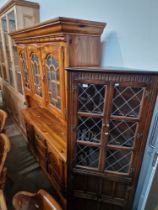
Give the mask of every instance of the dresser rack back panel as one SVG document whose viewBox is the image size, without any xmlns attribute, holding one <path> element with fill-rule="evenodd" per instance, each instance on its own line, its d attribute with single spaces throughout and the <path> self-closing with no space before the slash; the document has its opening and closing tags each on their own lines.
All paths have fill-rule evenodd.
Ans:
<svg viewBox="0 0 158 210">
<path fill-rule="evenodd" d="M 96 210 L 130 210 L 132 207 L 132 203 L 143 155 L 154 105 L 157 94 L 158 86 L 158 77 L 157 73 L 137 71 L 124 69 L 104 69 L 106 70 L 91 69 L 69 68 L 68 71 L 68 158 L 68 185 L 69 209 Z"/>
</svg>

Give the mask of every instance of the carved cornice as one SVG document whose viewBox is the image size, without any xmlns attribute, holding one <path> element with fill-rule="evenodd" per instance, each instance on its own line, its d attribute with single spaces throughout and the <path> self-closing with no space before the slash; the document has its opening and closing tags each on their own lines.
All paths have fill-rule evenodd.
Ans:
<svg viewBox="0 0 158 210">
<path fill-rule="evenodd" d="M 73 75 L 73 79 L 79 81 L 83 80 L 90 81 L 95 81 L 100 80 L 98 81 L 113 82 L 138 82 L 147 83 L 151 83 L 152 79 L 150 75 L 132 74 L 128 74 L 106 73 L 97 73 L 83 72 L 79 72 L 75 73 L 74 71 Z"/>
<path fill-rule="evenodd" d="M 75 19 L 62 17 L 58 17 L 58 18 L 53 19 L 31 27 L 11 33 L 10 32 L 11 37 L 16 41 L 14 42 L 19 42 L 22 40 L 28 40 L 28 38 L 32 38 L 35 39 L 40 36 L 43 37 L 50 37 L 54 36 L 58 34 L 84 34 L 82 35 L 88 34 L 96 36 L 100 36 L 106 24 L 101 22 L 97 22 L 85 20 Z"/>
</svg>

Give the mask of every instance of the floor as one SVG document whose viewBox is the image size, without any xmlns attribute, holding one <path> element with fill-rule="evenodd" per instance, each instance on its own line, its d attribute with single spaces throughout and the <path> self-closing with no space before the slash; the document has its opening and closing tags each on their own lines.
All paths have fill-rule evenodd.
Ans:
<svg viewBox="0 0 158 210">
<path fill-rule="evenodd" d="M 8 210 L 12 210 L 13 209 L 12 204 L 12 198 L 15 193 L 19 191 L 23 191 L 36 192 L 40 189 L 44 189 L 48 191 L 49 193 L 53 194 L 53 191 L 51 186 L 47 178 L 43 173 L 40 167 L 28 149 L 27 144 L 27 142 L 21 131 L 13 120 L 11 116 L 7 119 L 6 126 L 6 133 L 8 136 L 11 142 L 11 151 L 9 152 L 6 164 L 8 170 L 7 175 L 7 181 L 6 185 L 5 192 L 8 208 Z"/>
</svg>

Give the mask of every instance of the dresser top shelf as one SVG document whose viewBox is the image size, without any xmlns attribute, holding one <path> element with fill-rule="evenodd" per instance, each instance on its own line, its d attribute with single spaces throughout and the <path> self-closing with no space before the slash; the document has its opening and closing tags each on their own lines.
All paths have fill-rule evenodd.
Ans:
<svg viewBox="0 0 158 210">
<path fill-rule="evenodd" d="M 66 162 L 66 147 L 67 141 L 66 126 L 65 126 L 51 113 L 47 110 L 43 108 L 38 107 L 34 108 L 31 108 L 23 109 L 22 112 L 24 116 L 27 120 L 39 133 L 43 138 L 47 139 L 47 141 L 50 147 L 51 147 L 59 154 L 62 159 Z"/>
<path fill-rule="evenodd" d="M 84 67 L 86 68 L 82 67 L 70 67 L 66 68 L 67 71 L 82 72 L 87 72 L 91 73 L 89 72 L 104 73 L 113 73 L 117 74 L 115 73 L 122 74 L 149 74 L 158 75 L 158 70 L 156 71 L 151 70 L 135 69 L 130 68 L 126 67 L 114 67 L 108 66 L 106 67 Z"/>
</svg>

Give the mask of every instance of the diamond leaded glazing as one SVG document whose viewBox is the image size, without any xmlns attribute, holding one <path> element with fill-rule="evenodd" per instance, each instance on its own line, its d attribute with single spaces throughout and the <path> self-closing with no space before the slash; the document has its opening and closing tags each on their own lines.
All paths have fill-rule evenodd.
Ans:
<svg viewBox="0 0 158 210">
<path fill-rule="evenodd" d="M 104 98 L 106 86 L 102 85 L 90 84 L 78 84 L 78 111 L 82 112 L 86 112 L 101 113 L 103 112 Z"/>
<path fill-rule="evenodd" d="M 124 146 L 128 147 L 132 147 L 134 143 L 134 141 L 136 134 L 137 122 L 131 122 L 123 121 L 125 120 L 119 121 L 111 120 L 110 123 L 109 135 L 108 144 L 113 145 Z"/>
<path fill-rule="evenodd" d="M 124 173 L 128 173 L 130 165 L 132 155 L 132 151 L 113 150 L 108 148 L 107 147 L 106 153 L 105 166 L 105 170 L 111 171 Z"/>
<path fill-rule="evenodd" d="M 77 146 L 77 152 L 76 156 L 77 160 L 75 161 L 77 161 L 77 165 L 92 167 L 98 167 L 99 157 L 99 149 L 100 148 L 96 147 L 87 146 L 79 144 Z"/>
<path fill-rule="evenodd" d="M 114 94 L 112 104 L 112 115 L 124 116 L 131 117 L 138 117 L 141 105 L 144 89 L 145 88 L 141 88 L 125 87 L 115 86 L 114 89 Z"/>
<path fill-rule="evenodd" d="M 98 143 L 100 142 L 101 134 L 102 123 L 102 119 L 93 117 L 85 117 L 79 116 L 78 118 L 77 135 L 77 140 L 87 141 L 91 142 Z"/>
</svg>

